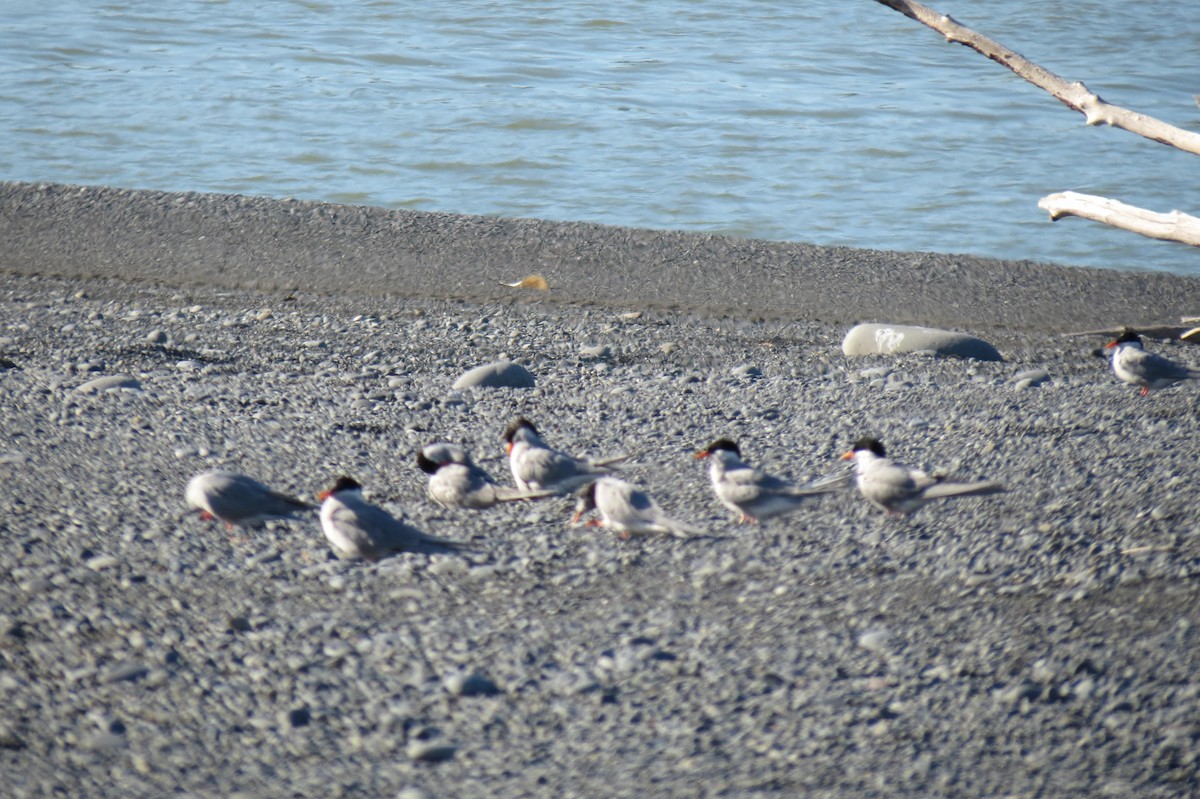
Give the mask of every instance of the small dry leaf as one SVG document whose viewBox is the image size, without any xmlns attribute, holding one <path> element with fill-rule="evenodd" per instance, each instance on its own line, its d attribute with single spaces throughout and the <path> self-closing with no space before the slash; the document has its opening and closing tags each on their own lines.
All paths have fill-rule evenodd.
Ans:
<svg viewBox="0 0 1200 799">
<path fill-rule="evenodd" d="M 531 274 L 516 282 L 512 283 L 503 283 L 503 285 L 515 288 L 519 288 L 532 289 L 540 291 L 549 291 L 549 284 L 543 276 L 536 274 Z"/>
</svg>

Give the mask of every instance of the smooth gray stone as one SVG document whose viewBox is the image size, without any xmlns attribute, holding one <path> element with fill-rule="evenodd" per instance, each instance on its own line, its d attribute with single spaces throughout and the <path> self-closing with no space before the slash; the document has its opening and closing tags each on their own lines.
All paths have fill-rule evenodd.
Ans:
<svg viewBox="0 0 1200 799">
<path fill-rule="evenodd" d="M 418 741 L 408 744 L 407 753 L 412 760 L 419 762 L 437 763 L 446 761 L 453 758 L 457 750 L 457 746 L 446 744 L 438 744 Z"/>
<path fill-rule="evenodd" d="M 1050 376 L 1048 370 L 1041 368 L 1026 369 L 1010 378 L 1013 383 L 1023 383 L 1029 386 L 1037 386 L 1048 381 Z"/>
<path fill-rule="evenodd" d="M 535 377 L 529 370 L 519 364 L 509 361 L 500 361 L 474 368 L 460 376 L 453 384 L 453 389 L 462 389 L 470 387 L 486 387 L 531 388 L 535 386 Z"/>
<path fill-rule="evenodd" d="M 951 356 L 991 361 L 1003 361 L 1002 357 L 993 345 L 969 334 L 933 328 L 881 323 L 864 323 L 856 326 L 847 333 L 842 344 L 843 353 L 848 356 L 907 353 L 929 351 L 941 356 Z"/>
<path fill-rule="evenodd" d="M 459 696 L 492 696 L 501 693 L 500 689 L 491 679 L 480 673 L 461 673 L 452 675 L 445 680 L 445 686 L 452 695 Z"/>
<path fill-rule="evenodd" d="M 733 368 L 731 372 L 735 378 L 748 378 L 752 380 L 763 376 L 762 370 L 752 364 L 744 364 Z"/>
<path fill-rule="evenodd" d="M 76 387 L 76 391 L 85 394 L 89 394 L 121 389 L 140 389 L 141 385 L 137 379 L 128 375 L 111 375 L 90 380 Z"/>
<path fill-rule="evenodd" d="M 149 673 L 149 668 L 140 663 L 127 661 L 118 664 L 110 669 L 102 675 L 100 679 L 102 683 L 112 683 L 137 680 Z"/>
</svg>

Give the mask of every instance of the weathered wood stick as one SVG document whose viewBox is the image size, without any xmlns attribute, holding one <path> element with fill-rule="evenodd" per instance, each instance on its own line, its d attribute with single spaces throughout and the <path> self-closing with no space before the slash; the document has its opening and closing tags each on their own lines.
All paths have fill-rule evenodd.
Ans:
<svg viewBox="0 0 1200 799">
<path fill-rule="evenodd" d="M 1050 213 L 1051 222 L 1066 216 L 1076 216 L 1134 232 L 1149 237 L 1180 242 L 1194 246 L 1200 246 L 1200 219 L 1176 210 L 1166 213 L 1154 212 L 1107 198 L 1067 191 L 1052 194 L 1042 198 L 1037 205 Z"/>
<path fill-rule="evenodd" d="M 1182 129 L 1156 119 L 1106 102 L 1079 81 L 1069 82 L 989 38 L 961 25 L 950 17 L 912 0 L 876 0 L 881 3 L 941 33 L 948 41 L 965 45 L 1008 68 L 1019 76 L 1049 93 L 1070 108 L 1083 114 L 1088 125 L 1110 125 L 1194 154 L 1200 154 L 1200 134 Z"/>
</svg>

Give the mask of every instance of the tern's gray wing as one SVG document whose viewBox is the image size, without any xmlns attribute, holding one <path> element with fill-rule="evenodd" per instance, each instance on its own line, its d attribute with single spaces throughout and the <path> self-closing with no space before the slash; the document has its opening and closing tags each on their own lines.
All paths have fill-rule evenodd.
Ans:
<svg viewBox="0 0 1200 799">
<path fill-rule="evenodd" d="M 922 473 L 912 473 L 906 468 L 893 464 L 879 464 L 859 475 L 860 490 L 865 497 L 879 505 L 889 508 L 901 504 L 919 494 L 922 486 L 930 485 L 933 481 Z M 914 474 L 922 478 L 921 487 L 914 478 Z"/>
<path fill-rule="evenodd" d="M 555 490 L 532 490 L 526 491 L 515 487 L 497 486 L 492 487 L 495 502 L 506 502 L 541 499 L 554 496 L 560 496 L 562 492 Z"/>
<path fill-rule="evenodd" d="M 458 548 L 457 544 L 430 536 L 397 519 L 385 510 L 373 505 L 350 507 L 344 505 L 334 510 L 331 521 L 356 549 L 359 556 L 369 560 L 376 560 L 396 552 L 413 552 L 431 554 L 455 552 Z"/>
<path fill-rule="evenodd" d="M 598 476 L 609 473 L 608 469 L 595 467 L 587 461 L 575 458 L 565 453 L 545 448 L 530 448 L 524 454 L 520 462 L 521 476 L 525 483 L 535 488 L 569 491 Z"/>
<path fill-rule="evenodd" d="M 800 489 L 785 480 L 748 469 L 741 469 L 733 474 L 741 478 L 717 493 L 727 504 L 736 508 L 742 515 L 744 520 L 761 520 L 792 511 L 802 505 L 810 494 L 819 493 L 826 489 L 814 490 Z"/>
<path fill-rule="evenodd" d="M 616 471 L 610 468 L 625 462 L 631 458 L 631 454 L 621 454 L 623 455 L 611 456 L 599 459 L 590 459 L 590 464 L 594 467 L 600 469 L 605 469 L 609 471 Z"/>
<path fill-rule="evenodd" d="M 855 475 L 853 468 L 841 470 L 821 476 L 806 483 L 792 489 L 792 493 L 806 495 L 825 493 L 841 489 L 853 482 Z"/>
<path fill-rule="evenodd" d="M 750 503 L 762 498 L 764 494 L 776 492 L 789 485 L 784 481 L 765 474 L 759 470 L 748 467 L 727 470 L 719 484 L 719 493 L 723 499 L 736 505 Z"/>
<path fill-rule="evenodd" d="M 763 492 L 778 493 L 788 492 L 795 487 L 791 482 L 777 476 L 765 473 L 760 470 L 755 470 L 756 479 L 756 483 Z"/>
<path fill-rule="evenodd" d="M 1002 493 L 1006 491 L 1005 487 L 1000 483 L 992 481 L 980 481 L 971 483 L 951 482 L 940 482 L 930 486 L 922 491 L 922 496 L 930 499 L 960 496 L 972 496 Z"/>
<path fill-rule="evenodd" d="M 1168 381 L 1175 382 L 1200 376 L 1200 371 L 1178 363 L 1158 354 L 1135 349 L 1126 359 L 1129 367 L 1151 382 L 1160 381 Z"/>
<path fill-rule="evenodd" d="M 758 489 L 760 486 L 760 480 L 762 476 L 757 470 L 749 467 L 741 467 L 743 468 L 729 469 L 724 472 L 724 481 L 727 485 L 741 489 Z"/>
<path fill-rule="evenodd" d="M 471 464 L 449 463 L 439 468 L 430 478 L 427 487 L 428 494 L 436 502 L 446 507 L 458 507 L 476 509 L 491 507 L 497 501 L 495 484 L 483 469 Z"/>
<path fill-rule="evenodd" d="M 271 518 L 286 518 L 299 511 L 311 509 L 315 507 L 293 497 L 272 490 L 258 481 L 245 475 L 228 473 L 217 476 L 210 484 L 209 501 L 213 514 L 219 518 L 236 523 L 244 521 L 264 521 Z"/>
<path fill-rule="evenodd" d="M 773 493 L 794 497 L 802 497 L 831 492 L 839 489 L 850 483 L 854 477 L 853 470 L 843 470 L 838 472 L 820 477 L 802 485 L 798 485 L 766 474 L 761 484 Z"/>
<path fill-rule="evenodd" d="M 493 479 L 481 468 L 471 463 L 467 468 L 465 476 L 465 492 L 463 506 L 471 508 L 484 508 L 492 506 L 497 500 L 497 487 Z"/>
<path fill-rule="evenodd" d="M 679 521 L 668 516 L 648 492 L 630 484 L 623 483 L 609 488 L 614 491 L 625 503 L 629 510 L 623 519 L 621 514 L 614 514 L 614 520 L 633 532 L 657 532 L 687 535 L 697 535 L 704 534 L 703 530 Z"/>
<path fill-rule="evenodd" d="M 667 527 L 661 524 L 664 515 L 661 509 L 646 491 L 624 481 L 612 480 L 604 480 L 598 484 L 597 489 L 600 494 L 596 499 L 598 508 L 612 526 L 628 532 L 639 533 L 666 531 Z"/>
</svg>

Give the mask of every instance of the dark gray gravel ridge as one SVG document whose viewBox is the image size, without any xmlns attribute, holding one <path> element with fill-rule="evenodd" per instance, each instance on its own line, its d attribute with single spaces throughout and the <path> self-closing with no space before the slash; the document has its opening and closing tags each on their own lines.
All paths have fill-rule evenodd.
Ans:
<svg viewBox="0 0 1200 799">
<path fill-rule="evenodd" d="M 313 293 L 341 292 L 508 302 L 514 293 L 501 285 L 541 272 L 553 286 L 550 301 L 694 310 L 754 319 L 804 319 L 843 323 L 871 321 L 967 327 L 978 333 L 997 326 L 1062 331 L 1116 324 L 1173 323 L 1200 310 L 1200 281 L 1167 274 L 1109 271 L 931 253 L 890 252 L 584 224 L 418 212 L 244 196 L 0 182 L 0 268 L 10 272 L 79 278 L 108 277 L 178 286 L 272 289 Z"/>
<path fill-rule="evenodd" d="M 5 184 L 0 272 L 0 793 L 13 796 L 633 796 L 1185 797 L 1200 792 L 1200 387 L 1188 383 L 1147 397 L 1118 382 L 1094 351 L 1101 341 L 1047 335 L 1045 330 L 1097 326 L 1111 312 L 1169 317 L 1195 306 L 1195 280 L 1046 268 L 1062 322 L 1041 315 L 1050 302 L 1020 283 L 1044 267 L 963 261 L 956 257 L 846 252 L 695 236 L 266 201 Z M 713 534 L 621 540 L 605 530 L 568 527 L 568 497 L 481 511 L 443 510 L 425 498 L 417 448 L 435 440 L 458 441 L 506 485 L 502 429 L 519 414 L 535 421 L 549 442 L 581 454 L 631 453 L 621 476 L 646 487 L 669 513 Z M 998 479 L 1008 494 L 945 502 L 889 519 L 848 491 L 757 526 L 736 526 L 691 456 L 721 435 L 738 440 L 748 460 L 799 482 L 842 468 L 838 457 L 861 433 L 879 435 L 897 458 L 969 479 Z M 182 494 L 188 477 L 207 468 L 233 468 L 308 500 L 340 473 L 423 530 L 477 550 L 463 556 L 403 555 L 374 564 L 332 560 L 315 518 L 230 533 L 189 513 Z M 629 253 L 693 242 L 704 252 L 698 281 L 716 273 L 719 250 L 761 254 L 746 274 L 811 256 L 814 294 L 779 295 L 778 313 L 741 312 L 734 287 L 718 302 L 668 310 L 692 290 L 667 267 L 669 303 L 626 298 L 612 275 L 591 275 L 608 247 Z M 1004 363 L 913 356 L 845 359 L 839 346 L 850 321 L 831 274 L 866 274 L 870 262 L 892 264 L 902 287 L 881 314 L 919 324 L 953 324 L 992 341 Z M 567 287 L 562 296 L 501 290 L 474 298 L 464 271 L 439 298 L 414 261 L 389 262 L 384 240 L 441 222 L 461 233 L 463 254 L 438 250 L 447 259 L 471 257 L 497 244 L 477 270 L 482 295 L 533 270 Z M 945 276 L 954 264 L 971 280 L 1000 280 L 1035 311 L 1014 310 L 998 292 L 973 300 L 979 324 L 953 311 L 927 318 L 916 270 L 905 257 Z M 471 366 L 511 359 L 536 375 L 536 388 L 452 388 Z M 104 219 L 89 239 L 74 216 L 39 217 L 37 205 Z M 1196 349 L 1163 341 L 1148 346 L 1182 361 L 1200 362 Z M 303 218 L 270 242 L 255 237 L 288 216 Z M 1110 287 L 1145 285 L 1148 305 Z M 361 223 L 363 249 L 353 249 L 348 219 Z M 573 237 L 582 260 L 557 261 Z"/>
</svg>

